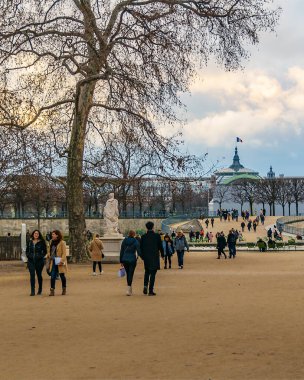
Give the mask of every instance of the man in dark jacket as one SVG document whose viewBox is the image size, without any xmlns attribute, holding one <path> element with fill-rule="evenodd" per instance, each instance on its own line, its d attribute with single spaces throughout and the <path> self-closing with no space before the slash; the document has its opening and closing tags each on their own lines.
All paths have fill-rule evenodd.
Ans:
<svg viewBox="0 0 304 380">
<path fill-rule="evenodd" d="M 146 223 L 147 233 L 142 236 L 140 244 L 141 256 L 144 262 L 145 271 L 144 282 L 144 286 L 143 293 L 146 294 L 148 293 L 148 285 L 149 287 L 149 296 L 155 296 L 154 287 L 156 273 L 160 268 L 160 259 L 159 252 L 164 259 L 164 252 L 162 243 L 160 235 L 153 232 L 154 223 L 150 221 Z"/>
<path fill-rule="evenodd" d="M 220 259 L 222 253 L 224 256 L 226 260 L 227 258 L 227 257 L 224 251 L 224 249 L 226 246 L 227 245 L 225 237 L 223 231 L 222 232 L 218 234 L 217 239 L 217 243 L 218 255 L 217 259 Z"/>
<path fill-rule="evenodd" d="M 236 234 L 233 228 L 229 232 L 227 239 L 227 241 L 229 252 L 229 256 L 230 260 L 232 258 L 234 259 L 236 255 L 236 245 L 237 239 Z"/>
</svg>

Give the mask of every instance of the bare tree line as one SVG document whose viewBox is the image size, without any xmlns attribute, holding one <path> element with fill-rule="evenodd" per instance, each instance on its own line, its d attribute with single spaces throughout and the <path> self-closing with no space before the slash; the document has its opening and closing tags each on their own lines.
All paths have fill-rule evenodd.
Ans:
<svg viewBox="0 0 304 380">
<path fill-rule="evenodd" d="M 236 181 L 229 185 L 221 185 L 216 187 L 215 196 L 219 203 L 219 208 L 222 208 L 223 203 L 231 201 L 239 205 L 241 210 L 242 210 L 245 203 L 249 205 L 251 215 L 253 215 L 253 204 L 261 204 L 263 208 L 267 208 L 269 211 L 269 215 L 276 215 L 277 211 L 275 206 L 281 206 L 281 215 L 285 216 L 287 212 L 291 215 L 291 206 L 295 204 L 296 215 L 299 215 L 299 204 L 304 201 L 304 178 L 298 177 L 281 177 L 277 178 L 268 178 L 253 180 L 245 179 Z"/>
</svg>

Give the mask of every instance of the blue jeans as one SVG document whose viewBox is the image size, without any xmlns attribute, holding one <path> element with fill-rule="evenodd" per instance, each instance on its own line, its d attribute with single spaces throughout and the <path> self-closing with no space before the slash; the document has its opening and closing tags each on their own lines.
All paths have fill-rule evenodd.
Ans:
<svg viewBox="0 0 304 380">
<path fill-rule="evenodd" d="M 64 273 L 60 273 L 59 272 L 58 268 L 57 264 L 56 266 L 54 260 L 53 262 L 51 274 L 51 288 L 54 289 L 55 289 L 56 277 L 57 279 L 58 272 L 60 276 L 60 277 L 62 284 L 62 288 L 66 288 L 66 278 Z"/>
<path fill-rule="evenodd" d="M 184 258 L 184 250 L 180 251 L 177 251 L 178 264 L 179 268 L 181 266 L 183 266 Z"/>
<path fill-rule="evenodd" d="M 234 258 L 236 255 L 236 247 L 233 243 L 233 245 L 228 245 L 229 251 L 229 256 L 231 259 L 232 255 Z"/>
</svg>

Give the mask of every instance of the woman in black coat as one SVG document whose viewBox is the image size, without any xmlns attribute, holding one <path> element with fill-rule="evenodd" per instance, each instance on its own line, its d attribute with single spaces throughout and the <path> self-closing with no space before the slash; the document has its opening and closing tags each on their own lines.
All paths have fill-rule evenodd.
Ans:
<svg viewBox="0 0 304 380">
<path fill-rule="evenodd" d="M 38 290 L 37 295 L 42 295 L 42 287 L 43 281 L 42 276 L 42 272 L 44 265 L 44 258 L 47 253 L 47 249 L 45 241 L 40 231 L 38 230 L 34 230 L 31 235 L 31 239 L 28 241 L 26 249 L 26 255 L 28 259 L 27 266 L 29 270 L 30 274 L 31 296 L 35 296 L 35 273 L 36 271 L 38 282 Z"/>
</svg>

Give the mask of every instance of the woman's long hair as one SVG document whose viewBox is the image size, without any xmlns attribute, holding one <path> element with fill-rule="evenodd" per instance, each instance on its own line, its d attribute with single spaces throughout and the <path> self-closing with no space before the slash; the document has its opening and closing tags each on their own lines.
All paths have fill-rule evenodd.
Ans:
<svg viewBox="0 0 304 380">
<path fill-rule="evenodd" d="M 32 241 L 34 238 L 34 233 L 37 232 L 39 233 L 39 237 L 38 239 L 42 241 L 44 241 L 44 239 L 42 233 L 41 234 L 40 230 L 36 229 L 31 233 L 31 236 L 30 234 Z"/>
<path fill-rule="evenodd" d="M 57 245 L 63 238 L 62 233 L 58 230 L 53 230 L 52 233 L 53 235 L 53 233 L 57 235 L 58 238 L 56 240 L 52 240 L 52 246 L 53 244 Z"/>
</svg>

